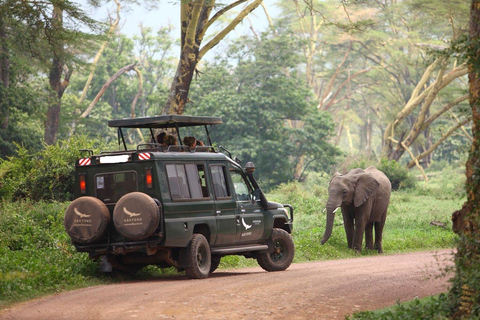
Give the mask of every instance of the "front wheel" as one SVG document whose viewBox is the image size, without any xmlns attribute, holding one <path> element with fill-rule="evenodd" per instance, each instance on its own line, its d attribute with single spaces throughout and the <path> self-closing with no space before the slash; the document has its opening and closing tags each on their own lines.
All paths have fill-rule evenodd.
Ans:
<svg viewBox="0 0 480 320">
<path fill-rule="evenodd" d="M 295 248 L 292 238 L 289 233 L 282 229 L 274 228 L 272 234 L 271 239 L 273 246 L 268 253 L 262 253 L 258 254 L 257 259 L 258 263 L 264 270 L 269 271 L 282 271 L 287 269 L 293 261 Z"/>
<path fill-rule="evenodd" d="M 188 277 L 192 279 L 199 279 L 206 278 L 210 274 L 211 264 L 211 254 L 209 244 L 206 238 L 201 234 L 194 234 L 191 241 L 186 253 L 187 263 L 188 267 L 185 267 L 185 272 Z"/>
</svg>

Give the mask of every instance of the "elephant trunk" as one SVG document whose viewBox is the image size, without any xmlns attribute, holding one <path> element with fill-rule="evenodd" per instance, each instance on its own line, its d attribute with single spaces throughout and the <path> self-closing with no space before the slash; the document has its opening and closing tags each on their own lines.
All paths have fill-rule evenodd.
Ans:
<svg viewBox="0 0 480 320">
<path fill-rule="evenodd" d="M 332 233 L 335 214 L 335 213 L 339 207 L 338 205 L 332 205 L 331 203 L 327 203 L 327 211 L 326 228 L 322 239 L 321 242 L 322 245 L 327 242 L 330 237 Z"/>
</svg>

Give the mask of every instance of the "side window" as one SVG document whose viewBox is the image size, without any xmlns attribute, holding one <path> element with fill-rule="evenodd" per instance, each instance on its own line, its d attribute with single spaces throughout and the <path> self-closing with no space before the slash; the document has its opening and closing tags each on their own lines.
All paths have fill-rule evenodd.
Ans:
<svg viewBox="0 0 480 320">
<path fill-rule="evenodd" d="M 208 190 L 202 186 L 205 186 L 204 169 L 203 165 L 191 164 L 167 164 L 166 167 L 167 176 L 170 188 L 171 197 L 175 200 L 194 199 L 200 199 L 208 197 Z"/>
<path fill-rule="evenodd" d="M 231 195 L 230 190 L 228 189 L 226 181 L 225 168 L 224 166 L 217 165 L 213 165 L 210 167 L 211 171 L 214 188 L 216 198 L 229 198 Z"/>
<path fill-rule="evenodd" d="M 239 171 L 231 171 L 231 174 L 232 180 L 237 198 L 237 200 L 242 201 L 247 201 L 251 199 L 250 193 L 250 189 L 247 182 Z"/>
</svg>

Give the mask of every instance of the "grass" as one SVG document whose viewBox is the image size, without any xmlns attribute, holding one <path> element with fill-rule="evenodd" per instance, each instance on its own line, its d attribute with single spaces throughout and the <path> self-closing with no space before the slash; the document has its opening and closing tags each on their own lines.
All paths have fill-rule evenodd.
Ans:
<svg viewBox="0 0 480 320">
<path fill-rule="evenodd" d="M 63 228 L 63 216 L 67 203 L 35 203 L 28 201 L 16 202 L 0 201 L 0 309 L 12 303 L 26 300 L 47 294 L 122 280 L 101 275 L 95 263 L 89 260 L 87 254 L 76 252 Z M 392 195 L 384 233 L 383 245 L 385 254 L 391 254 L 448 248 L 453 248 L 457 236 L 451 231 L 450 219 L 452 212 L 460 208 L 465 199 L 462 187 L 464 173 L 450 167 L 442 172 L 434 173 L 431 180 L 425 187 L 422 182 L 415 189 L 395 191 Z M 291 183 L 280 186 L 266 197 L 271 201 L 292 204 L 295 209 L 293 238 L 296 246 L 296 256 L 294 262 L 338 259 L 359 257 L 347 248 L 341 215 L 337 213 L 331 238 L 324 246 L 319 243 L 325 229 L 325 215 L 323 211 L 328 196 L 327 187 L 330 177 L 326 176 L 311 177 L 306 183 Z M 222 258 L 220 268 L 235 268 L 257 266 L 256 260 L 235 256 Z M 177 273 L 173 268 L 164 270 L 151 266 L 140 271 L 133 279 L 149 279 Z M 429 225 L 434 219 L 445 224 L 446 228 Z M 361 256 L 377 254 L 375 252 L 363 250 Z"/>
</svg>

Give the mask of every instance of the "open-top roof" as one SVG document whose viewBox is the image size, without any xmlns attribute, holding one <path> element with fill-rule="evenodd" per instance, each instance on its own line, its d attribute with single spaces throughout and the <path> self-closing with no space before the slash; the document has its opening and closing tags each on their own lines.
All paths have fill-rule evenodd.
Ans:
<svg viewBox="0 0 480 320">
<path fill-rule="evenodd" d="M 147 117 L 127 119 L 117 119 L 108 121 L 108 126 L 111 127 L 134 128 L 175 128 L 179 127 L 202 126 L 209 125 L 222 124 L 222 117 L 197 116 L 175 115 L 161 115 L 163 116 Z"/>
</svg>

